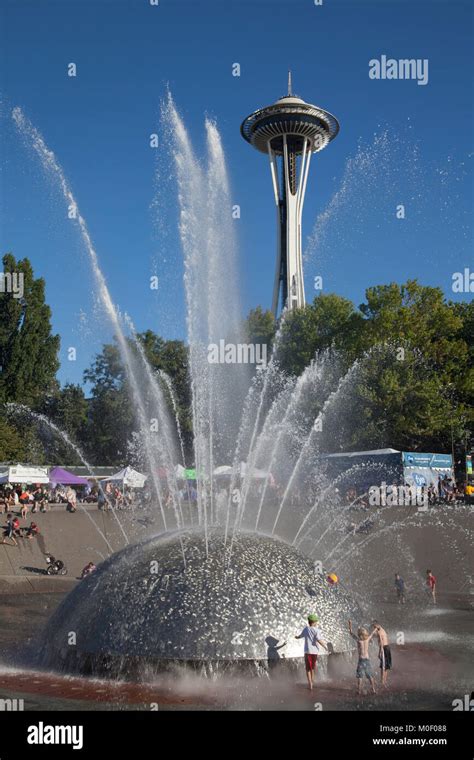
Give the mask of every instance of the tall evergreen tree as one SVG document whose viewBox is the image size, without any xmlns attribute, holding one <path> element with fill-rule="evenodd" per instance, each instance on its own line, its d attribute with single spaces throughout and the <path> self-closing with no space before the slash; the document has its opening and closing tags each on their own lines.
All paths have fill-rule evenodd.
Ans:
<svg viewBox="0 0 474 760">
<path fill-rule="evenodd" d="M 55 376 L 59 367 L 58 356 L 60 340 L 58 335 L 53 335 L 51 331 L 51 309 L 45 302 L 45 281 L 41 278 L 35 279 L 32 267 L 28 259 L 16 261 L 12 254 L 6 254 L 3 258 L 4 275 L 3 282 L 7 282 L 6 278 L 15 274 L 21 284 L 21 298 L 10 292 L 0 292 L 0 402 L 18 402 L 34 407 L 40 403 L 44 394 L 52 391 L 56 386 Z"/>
</svg>

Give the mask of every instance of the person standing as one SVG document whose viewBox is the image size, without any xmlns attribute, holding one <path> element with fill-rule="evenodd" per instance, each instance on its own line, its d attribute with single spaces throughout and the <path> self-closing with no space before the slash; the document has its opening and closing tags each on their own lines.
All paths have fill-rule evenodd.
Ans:
<svg viewBox="0 0 474 760">
<path fill-rule="evenodd" d="M 362 694 L 362 679 L 364 675 L 368 679 L 374 694 L 376 693 L 375 682 L 373 675 L 369 654 L 369 644 L 372 638 L 376 634 L 375 630 L 370 634 L 365 627 L 359 627 L 356 635 L 353 633 L 351 620 L 348 621 L 350 636 L 357 642 L 358 652 L 358 662 L 356 671 L 356 675 L 358 686 L 358 694 Z"/>
<path fill-rule="evenodd" d="M 67 508 L 71 513 L 76 512 L 76 504 L 77 500 L 76 493 L 73 488 L 69 486 L 65 494 L 67 502 Z"/>
<path fill-rule="evenodd" d="M 381 683 L 385 688 L 387 685 L 387 678 L 388 672 L 392 667 L 392 659 L 388 636 L 386 632 L 378 622 L 379 621 L 373 620 L 372 625 L 378 639 L 379 647 L 379 655 L 381 675 Z"/>
<path fill-rule="evenodd" d="M 317 658 L 320 652 L 320 646 L 328 651 L 328 648 L 322 638 L 323 634 L 321 629 L 318 625 L 319 619 L 317 615 L 313 614 L 308 614 L 308 625 L 303 629 L 299 635 L 295 636 L 296 639 L 304 638 L 304 651 L 305 667 L 309 690 L 312 691 L 315 672 L 317 664 Z"/>
<path fill-rule="evenodd" d="M 405 604 L 405 583 L 403 579 L 397 572 L 395 575 L 395 586 L 397 593 L 398 604 Z"/>
<path fill-rule="evenodd" d="M 21 502 L 21 508 L 20 510 L 21 518 L 26 520 L 28 512 L 28 507 L 29 503 L 28 500 L 25 500 Z"/>
<path fill-rule="evenodd" d="M 470 504 L 474 504 L 474 484 L 471 482 L 467 482 L 464 489 L 465 499 L 466 503 Z"/>
<path fill-rule="evenodd" d="M 107 482 L 105 488 L 105 495 L 107 506 L 108 504 L 109 509 L 113 509 L 115 506 L 113 488 L 111 482 Z"/>
<path fill-rule="evenodd" d="M 27 510 L 30 503 L 30 493 L 27 487 L 25 487 L 21 492 L 19 499 L 20 511 L 22 512 L 23 506 L 24 508 L 25 505 Z"/>
<path fill-rule="evenodd" d="M 97 493 L 97 497 L 98 509 L 101 510 L 108 511 L 108 505 L 107 503 L 105 494 L 101 486 L 102 485 L 99 485 Z"/>
<path fill-rule="evenodd" d="M 440 500 L 444 500 L 445 496 L 444 481 L 440 474 L 438 477 L 438 495 Z"/>
<path fill-rule="evenodd" d="M 429 592 L 430 591 L 434 604 L 436 604 L 436 587 L 437 583 L 436 578 L 428 568 L 427 572 L 426 581 Z"/>
</svg>

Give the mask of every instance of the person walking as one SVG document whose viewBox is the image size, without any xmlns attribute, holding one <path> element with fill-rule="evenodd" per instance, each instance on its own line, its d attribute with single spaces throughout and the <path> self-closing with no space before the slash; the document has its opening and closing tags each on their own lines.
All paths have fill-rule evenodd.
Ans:
<svg viewBox="0 0 474 760">
<path fill-rule="evenodd" d="M 76 512 L 76 508 L 77 498 L 76 493 L 73 488 L 69 486 L 66 492 L 67 510 L 72 513 Z"/>
<path fill-rule="evenodd" d="M 318 655 L 320 654 L 320 646 L 328 651 L 328 648 L 322 638 L 323 634 L 321 629 L 318 625 L 319 619 L 316 614 L 308 614 L 308 625 L 303 629 L 299 635 L 295 636 L 296 639 L 304 638 L 304 651 L 305 667 L 309 690 L 312 691 Z"/>
<path fill-rule="evenodd" d="M 397 599 L 399 604 L 405 604 L 405 583 L 403 579 L 397 572 L 395 575 L 395 586 L 397 594 Z"/>
<path fill-rule="evenodd" d="M 13 518 L 12 514 L 9 513 L 7 516 L 7 522 L 3 534 L 3 538 L 0 543 L 7 544 L 7 540 L 13 542 L 9 545 L 18 546 L 14 533 Z"/>
<path fill-rule="evenodd" d="M 426 583 L 434 604 L 437 604 L 436 597 L 436 588 L 437 582 L 436 578 L 428 568 L 426 578 Z"/>
</svg>

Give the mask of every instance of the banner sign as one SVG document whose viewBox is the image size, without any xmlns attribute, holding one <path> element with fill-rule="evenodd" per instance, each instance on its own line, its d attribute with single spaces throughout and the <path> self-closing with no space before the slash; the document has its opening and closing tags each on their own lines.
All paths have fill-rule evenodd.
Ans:
<svg viewBox="0 0 474 760">
<path fill-rule="evenodd" d="M 14 466 L 10 466 L 8 470 L 8 479 L 10 483 L 37 484 L 35 483 L 44 484 L 49 483 L 48 471 L 48 467 L 40 467 L 18 465 Z"/>
<path fill-rule="evenodd" d="M 452 468 L 452 456 L 448 454 L 422 453 L 414 452 L 402 452 L 403 461 L 404 467 L 421 467 L 447 469 Z"/>
</svg>

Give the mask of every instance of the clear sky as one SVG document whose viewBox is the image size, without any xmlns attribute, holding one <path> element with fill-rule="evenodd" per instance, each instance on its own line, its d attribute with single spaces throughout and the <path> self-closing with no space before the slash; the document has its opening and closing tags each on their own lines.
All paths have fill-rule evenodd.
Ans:
<svg viewBox="0 0 474 760">
<path fill-rule="evenodd" d="M 292 68 L 295 93 L 335 114 L 341 123 L 341 133 L 329 147 L 313 159 L 304 213 L 305 266 L 307 299 L 312 299 L 314 275 L 323 275 L 324 292 L 336 292 L 361 304 L 367 286 L 416 277 L 425 284 L 440 285 L 450 298 L 471 298 L 469 293 L 454 295 L 451 290 L 452 274 L 472 264 L 473 6 L 471 2 L 424 0 L 325 1 L 318 7 L 313 0 L 162 0 L 154 7 L 149 0 L 2 0 L 0 7 L 2 172 L 0 249 L 31 259 L 36 275 L 46 277 L 48 301 L 53 310 L 53 327 L 62 337 L 60 380 L 81 381 L 83 370 L 111 331 L 95 308 L 91 274 L 76 233 L 67 220 L 64 202 L 49 183 L 13 128 L 9 114 L 13 106 L 20 106 L 61 162 L 92 235 L 115 302 L 132 317 L 138 330 L 150 328 L 168 338 L 185 336 L 181 255 L 176 228 L 176 189 L 172 178 L 161 172 L 159 216 L 154 202 L 156 162 L 166 168 L 168 159 L 163 140 L 156 151 L 149 146 L 149 133 L 160 133 L 159 105 L 168 84 L 198 151 L 204 151 L 204 117 L 214 116 L 222 135 L 235 202 L 241 206 L 241 217 L 236 223 L 239 240 L 244 312 L 259 304 L 270 308 L 275 254 L 275 215 L 268 161 L 242 140 L 238 130 L 244 116 L 286 94 L 287 69 Z M 428 59 L 428 84 L 408 80 L 369 79 L 369 60 L 382 57 Z M 161 277 L 158 293 L 148 288 L 150 274 Z M 69 346 L 77 347 L 77 362 L 66 361 Z M 406 219 L 396 219 L 396 204 L 404 204 Z M 71 61 L 77 65 L 77 77 L 66 75 Z M 232 76 L 233 63 L 240 63 L 241 77 Z"/>
</svg>

